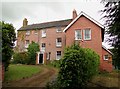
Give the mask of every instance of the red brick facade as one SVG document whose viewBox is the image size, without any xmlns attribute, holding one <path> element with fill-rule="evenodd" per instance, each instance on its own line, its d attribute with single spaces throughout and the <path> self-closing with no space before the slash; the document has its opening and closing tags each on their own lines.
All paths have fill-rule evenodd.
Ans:
<svg viewBox="0 0 120 89">
<path fill-rule="evenodd" d="M 90 48 L 94 50 L 95 52 L 99 54 L 100 58 L 100 70 L 104 70 L 109 72 L 112 71 L 112 57 L 111 53 L 110 53 L 102 47 L 102 31 L 101 27 L 95 24 L 95 23 L 84 16 L 83 15 L 73 24 L 65 31 L 66 35 L 66 46 L 69 46 L 73 44 L 74 42 L 79 41 L 80 46 L 84 48 Z M 87 28 L 90 28 L 91 30 L 91 39 L 89 40 L 84 40 L 84 36 L 83 32 L 84 32 L 83 30 Z M 80 40 L 75 40 L 75 30 L 77 29 L 81 30 L 82 34 L 82 39 Z M 107 60 L 105 60 L 103 59 L 104 55 L 108 55 L 111 57 Z"/>
<path fill-rule="evenodd" d="M 103 28 L 98 22 L 94 22 L 94 20 L 88 17 L 84 16 L 84 14 L 80 16 L 77 16 L 77 14 L 75 10 L 73 12 L 73 19 L 55 22 L 51 22 L 39 24 L 33 25 L 27 25 L 28 22 L 25 18 L 24 25 L 24 26 L 19 29 L 18 32 L 17 42 L 17 46 L 20 52 L 21 51 L 25 51 L 25 48 L 26 40 L 29 40 L 29 44 L 30 43 L 33 41 L 39 44 L 40 46 L 40 52 L 38 53 L 45 53 L 47 54 L 43 55 L 45 59 L 47 59 L 44 61 L 42 62 L 46 63 L 46 60 L 57 60 L 55 59 L 57 59 L 56 55 L 59 55 L 63 56 L 64 48 L 71 45 L 76 41 L 75 38 L 75 30 L 77 29 L 81 30 L 82 34 L 82 38 L 83 39 L 79 40 L 80 44 L 83 48 L 90 48 L 94 50 L 94 51 L 100 55 L 100 69 L 103 70 L 112 71 L 112 57 L 111 53 L 110 53 L 102 47 L 102 42 L 104 38 L 103 29 Z M 89 40 L 84 40 L 84 37 L 83 30 L 87 28 L 90 28 L 91 30 L 91 39 Z M 56 46 L 56 42 L 57 38 L 59 38 L 62 40 L 58 40 L 61 42 L 60 47 L 58 47 Z M 109 54 L 110 58 L 109 60 L 105 60 L 104 61 L 103 56 L 107 54 Z M 45 30 L 46 30 L 46 36 L 44 37 L 42 37 L 42 31 Z M 38 54 L 37 53 L 36 62 L 38 64 L 39 59 Z M 43 42 L 45 47 L 44 51 L 41 50 Z M 61 32 L 57 32 L 56 30 L 60 28 L 61 30 Z M 28 35 L 26 35 L 27 30 L 28 31 L 30 31 L 30 34 Z M 26 25 L 25 23 L 26 20 Z M 58 54 L 57 53 L 58 51 Z"/>
</svg>

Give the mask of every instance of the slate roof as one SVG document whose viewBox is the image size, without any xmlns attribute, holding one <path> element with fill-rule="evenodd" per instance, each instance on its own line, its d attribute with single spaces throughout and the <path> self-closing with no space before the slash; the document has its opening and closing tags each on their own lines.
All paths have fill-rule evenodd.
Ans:
<svg viewBox="0 0 120 89">
<path fill-rule="evenodd" d="M 43 23 L 35 24 L 27 25 L 26 27 L 22 27 L 19 29 L 18 30 L 18 31 L 23 30 L 27 30 L 40 29 L 48 28 L 53 27 L 65 26 L 69 25 L 69 24 L 72 20 L 73 19 L 69 19 L 65 20 L 55 21 Z"/>
</svg>

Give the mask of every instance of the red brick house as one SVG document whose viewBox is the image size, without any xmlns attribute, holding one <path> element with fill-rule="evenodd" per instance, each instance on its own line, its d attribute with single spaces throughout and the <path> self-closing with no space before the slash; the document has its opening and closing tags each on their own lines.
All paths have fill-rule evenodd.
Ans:
<svg viewBox="0 0 120 89">
<path fill-rule="evenodd" d="M 75 10 L 73 12 L 73 17 L 74 18 L 65 20 L 49 22 L 37 24 L 27 25 L 28 22 L 26 18 L 25 20 L 24 18 L 23 25 L 18 31 L 18 37 L 17 46 L 20 52 L 21 51 L 26 51 L 26 49 L 28 46 L 32 41 L 37 42 L 40 46 L 40 52 L 36 53 L 38 54 L 36 60 L 37 58 L 36 62 L 37 64 L 42 63 L 46 63 L 46 60 L 44 59 L 51 60 L 59 60 L 63 55 L 64 48 L 71 45 L 75 42 L 79 42 L 80 46 L 81 46 L 84 48 L 90 48 L 100 55 L 100 69 L 103 70 L 112 71 L 112 53 L 102 45 L 102 43 L 104 39 L 104 26 L 102 25 L 98 22 L 85 13 L 83 12 L 81 12 L 78 16 Z"/>
</svg>

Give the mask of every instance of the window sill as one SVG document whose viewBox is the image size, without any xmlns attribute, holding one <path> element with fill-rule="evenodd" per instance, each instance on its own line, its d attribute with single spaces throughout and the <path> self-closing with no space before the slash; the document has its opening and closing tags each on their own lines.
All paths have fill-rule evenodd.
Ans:
<svg viewBox="0 0 120 89">
<path fill-rule="evenodd" d="M 108 61 L 110 59 L 104 59 L 104 61 Z"/>
<path fill-rule="evenodd" d="M 82 39 L 74 39 L 77 41 L 82 41 Z"/>
<path fill-rule="evenodd" d="M 42 36 L 42 38 L 46 38 L 46 36 Z"/>
<path fill-rule="evenodd" d="M 62 33 L 62 30 L 61 32 L 58 31 L 58 32 L 55 33 Z"/>
<path fill-rule="evenodd" d="M 91 39 L 83 39 L 86 41 L 91 41 Z"/>
<path fill-rule="evenodd" d="M 56 46 L 57 48 L 61 48 L 63 46 Z"/>
</svg>

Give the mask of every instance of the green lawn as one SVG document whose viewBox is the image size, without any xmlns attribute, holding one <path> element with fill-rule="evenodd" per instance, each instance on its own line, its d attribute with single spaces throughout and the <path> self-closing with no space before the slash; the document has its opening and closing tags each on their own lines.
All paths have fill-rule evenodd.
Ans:
<svg viewBox="0 0 120 89">
<path fill-rule="evenodd" d="M 5 71 L 5 81 L 19 80 L 20 79 L 32 76 L 32 75 L 37 73 L 41 71 L 41 67 L 40 66 L 32 65 L 9 65 L 9 69 L 6 73 Z"/>
<path fill-rule="evenodd" d="M 94 84 L 91 85 L 89 86 L 92 87 L 96 86 L 97 85 L 93 85 L 95 84 L 105 87 L 120 87 L 119 84 L 119 74 L 120 72 L 115 70 L 110 73 L 103 73 L 99 74 L 93 78 L 92 82 Z M 98 85 L 97 87 L 99 87 Z"/>
</svg>

